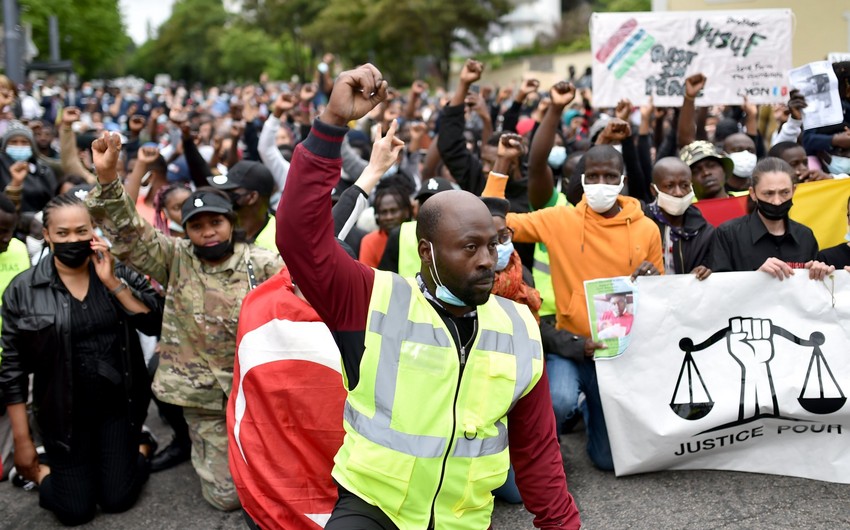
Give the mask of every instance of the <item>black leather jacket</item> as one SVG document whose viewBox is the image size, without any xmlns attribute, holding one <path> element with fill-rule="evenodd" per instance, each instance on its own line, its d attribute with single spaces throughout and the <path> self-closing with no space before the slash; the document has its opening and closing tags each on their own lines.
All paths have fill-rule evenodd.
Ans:
<svg viewBox="0 0 850 530">
<path fill-rule="evenodd" d="M 53 254 L 48 254 L 34 267 L 16 276 L 3 294 L 0 375 L 0 387 L 5 395 L 6 404 L 26 403 L 28 396 L 28 375 L 33 374 L 33 407 L 40 428 L 44 436 L 69 450 L 71 441 L 73 381 L 72 354 L 70 350 L 70 295 L 62 284 L 55 269 Z M 161 327 L 163 302 L 144 277 L 117 262 L 115 269 L 116 277 L 125 280 L 136 297 L 152 310 L 148 313 L 131 315 L 113 298 L 119 318 L 118 324 L 123 328 L 122 356 L 117 362 L 128 397 L 128 412 L 132 426 L 141 426 L 150 397 L 150 378 L 145 367 L 137 330 L 147 335 L 158 335 Z"/>
</svg>

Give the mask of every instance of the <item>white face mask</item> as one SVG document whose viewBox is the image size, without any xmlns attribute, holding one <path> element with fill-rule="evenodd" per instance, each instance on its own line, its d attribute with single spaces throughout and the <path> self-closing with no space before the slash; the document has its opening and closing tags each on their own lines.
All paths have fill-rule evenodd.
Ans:
<svg viewBox="0 0 850 530">
<path fill-rule="evenodd" d="M 657 194 L 657 201 L 658 207 L 668 214 L 675 217 L 683 215 L 692 202 L 695 195 L 692 189 L 685 197 L 678 197 L 662 192 L 653 184 L 653 186 Z"/>
<path fill-rule="evenodd" d="M 44 247 L 44 240 L 36 238 L 27 234 L 25 243 L 27 248 L 27 252 L 31 259 L 36 256 L 40 255 Z"/>
<path fill-rule="evenodd" d="M 743 178 L 751 178 L 752 174 L 757 162 L 757 158 L 756 155 L 748 151 L 742 151 L 729 154 L 728 156 L 733 162 L 734 164 L 733 175 Z"/>
<path fill-rule="evenodd" d="M 585 175 L 582 173 L 581 180 L 584 191 L 584 195 L 588 205 L 592 210 L 598 213 L 604 213 L 610 211 L 616 202 L 617 198 L 624 186 L 624 176 L 620 175 L 620 181 L 619 185 L 600 184 L 585 184 Z"/>
</svg>

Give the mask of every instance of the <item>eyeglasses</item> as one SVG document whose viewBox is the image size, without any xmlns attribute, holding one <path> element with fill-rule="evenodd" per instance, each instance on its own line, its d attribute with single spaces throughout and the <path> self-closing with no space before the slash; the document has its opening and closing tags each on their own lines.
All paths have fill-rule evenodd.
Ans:
<svg viewBox="0 0 850 530">
<path fill-rule="evenodd" d="M 511 242 L 514 232 L 514 230 L 508 227 L 498 233 L 498 242 L 503 245 Z"/>
</svg>

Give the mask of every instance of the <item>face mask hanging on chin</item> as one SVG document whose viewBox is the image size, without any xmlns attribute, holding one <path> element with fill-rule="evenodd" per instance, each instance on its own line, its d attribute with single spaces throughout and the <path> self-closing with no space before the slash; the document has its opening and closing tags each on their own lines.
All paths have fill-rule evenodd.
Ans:
<svg viewBox="0 0 850 530">
<path fill-rule="evenodd" d="M 435 282 L 437 286 L 435 294 L 437 299 L 447 304 L 458 307 L 464 307 L 468 305 L 451 292 L 441 281 L 436 269 L 436 259 L 433 245 L 430 241 L 429 243 L 431 250 L 432 260 L 431 271 Z"/>
</svg>

